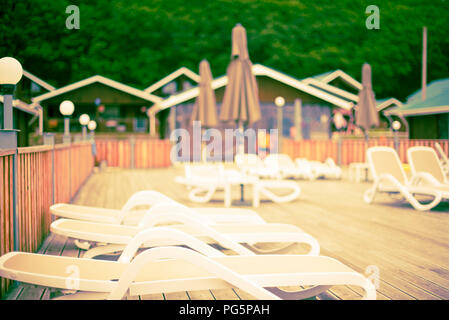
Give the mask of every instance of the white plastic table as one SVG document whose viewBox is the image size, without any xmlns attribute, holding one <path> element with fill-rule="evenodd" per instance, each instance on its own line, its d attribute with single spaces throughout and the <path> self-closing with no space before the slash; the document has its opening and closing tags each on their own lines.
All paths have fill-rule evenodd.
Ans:
<svg viewBox="0 0 449 320">
<path fill-rule="evenodd" d="M 349 166 L 349 180 L 352 181 L 359 183 L 362 181 L 368 181 L 369 179 L 369 172 L 370 168 L 368 164 L 369 163 L 365 163 L 355 162 L 356 163 L 351 163 Z"/>
</svg>

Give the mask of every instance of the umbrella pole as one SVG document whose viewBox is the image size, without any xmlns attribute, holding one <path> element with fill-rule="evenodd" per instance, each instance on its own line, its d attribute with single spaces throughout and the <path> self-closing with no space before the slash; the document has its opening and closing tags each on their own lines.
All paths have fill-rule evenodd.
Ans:
<svg viewBox="0 0 449 320">
<path fill-rule="evenodd" d="M 368 130 L 366 129 L 364 129 L 365 143 L 365 158 L 366 156 L 366 151 L 367 151 L 369 147 L 369 143 Z M 366 163 L 366 160 L 365 161 Z"/>
<path fill-rule="evenodd" d="M 243 128 L 243 124 L 241 120 L 240 119 L 238 123 L 239 137 L 238 150 L 238 154 L 243 154 L 244 152 L 244 145 Z M 241 202 L 245 201 L 244 200 L 244 185 L 242 184 L 240 185 L 241 197 Z M 241 140 L 241 139 L 243 139 L 243 144 Z"/>
</svg>

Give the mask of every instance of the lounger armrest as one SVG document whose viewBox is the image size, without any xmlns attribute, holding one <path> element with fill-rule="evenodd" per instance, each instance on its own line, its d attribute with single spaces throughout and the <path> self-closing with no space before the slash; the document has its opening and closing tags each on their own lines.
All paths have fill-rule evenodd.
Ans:
<svg viewBox="0 0 449 320">
<path fill-rule="evenodd" d="M 391 183 L 396 187 L 399 189 L 403 189 L 404 187 L 404 185 L 399 182 L 399 180 L 392 175 L 388 173 L 384 173 L 380 175 L 379 175 L 376 182 L 380 184 L 383 182 L 381 181 L 386 181 Z"/>
<path fill-rule="evenodd" d="M 149 228 L 142 231 L 135 235 L 131 241 L 123 251 L 118 261 L 120 262 L 127 263 L 131 261 L 140 247 L 145 243 L 150 243 L 156 245 L 158 241 L 166 239 L 174 240 L 181 245 L 185 245 L 207 256 L 225 256 L 222 252 L 218 250 L 198 239 L 184 232 L 168 227 L 158 227 L 154 228 Z"/>
<path fill-rule="evenodd" d="M 163 202 L 175 202 L 175 201 L 163 194 L 159 192 L 151 190 L 145 190 L 136 193 L 132 195 L 121 209 L 122 212 L 127 212 L 136 207 L 145 205 L 148 206 L 152 206 L 158 203 Z"/>
<path fill-rule="evenodd" d="M 421 188 L 418 191 L 419 187 L 408 185 L 401 184 L 395 177 L 390 174 L 382 174 L 377 178 L 373 187 L 365 192 L 364 197 L 367 202 L 371 202 L 374 197 L 375 192 L 383 180 L 390 182 L 412 206 L 416 209 L 420 211 L 426 211 L 431 209 L 441 202 L 442 196 L 441 192 L 435 189 L 431 188 Z M 424 193 L 433 196 L 434 198 L 430 203 L 424 204 L 420 203 L 413 195 L 413 193 Z"/>
<path fill-rule="evenodd" d="M 441 184 L 434 176 L 427 172 L 418 172 L 414 174 L 410 180 L 410 185 L 416 186 L 421 180 L 424 181 L 424 182 L 434 186 L 441 186 Z"/>
<path fill-rule="evenodd" d="M 174 217 L 175 221 L 170 221 L 171 217 L 168 213 L 177 213 L 183 216 L 190 217 L 197 220 L 207 224 L 215 224 L 214 221 L 204 216 L 199 215 L 193 210 L 179 203 L 175 202 L 164 202 L 155 205 L 146 212 L 142 218 L 138 226 L 143 227 L 155 226 L 153 221 L 157 221 L 157 223 L 183 222 L 179 220 L 179 216 Z"/>
<path fill-rule="evenodd" d="M 153 214 L 145 218 L 144 224 L 140 226 L 144 228 L 154 227 L 161 224 L 166 223 L 171 223 L 175 222 L 183 224 L 191 228 L 200 234 L 204 236 L 208 237 L 212 239 L 224 247 L 228 248 L 232 250 L 241 255 L 254 255 L 254 252 L 246 248 L 240 244 L 232 240 L 225 235 L 218 232 L 209 226 L 201 222 L 197 219 L 190 217 L 182 212 L 168 212 Z"/>
</svg>

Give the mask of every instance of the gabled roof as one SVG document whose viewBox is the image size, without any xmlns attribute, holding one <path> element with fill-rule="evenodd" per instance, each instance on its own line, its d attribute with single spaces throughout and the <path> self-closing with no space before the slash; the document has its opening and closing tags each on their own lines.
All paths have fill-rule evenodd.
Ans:
<svg viewBox="0 0 449 320">
<path fill-rule="evenodd" d="M 313 77 L 311 78 L 307 78 L 301 81 L 303 82 L 310 85 L 324 90 L 348 100 L 353 102 L 356 103 L 359 101 L 358 96 L 354 94 L 336 87 L 329 84 L 316 79 L 317 78 Z"/>
<path fill-rule="evenodd" d="M 353 103 L 342 99 L 305 83 L 299 80 L 273 69 L 259 64 L 253 65 L 253 72 L 255 76 L 266 76 L 311 95 L 344 109 L 349 110 L 353 107 Z M 175 95 L 174 94 L 157 105 L 158 110 L 162 110 L 174 106 L 194 98 L 199 94 L 199 88 L 196 87 Z M 211 85 L 213 90 L 223 87 L 227 85 L 228 79 L 226 75 L 224 75 L 213 80 Z"/>
<path fill-rule="evenodd" d="M 99 75 L 96 75 L 85 79 L 55 90 L 36 97 L 31 100 L 34 102 L 40 102 L 54 97 L 77 89 L 97 82 L 140 98 L 149 101 L 153 103 L 157 103 L 163 100 L 161 98 L 143 91 L 118 82 Z"/>
<path fill-rule="evenodd" d="M 387 109 L 390 108 L 394 108 L 401 107 L 404 105 L 400 101 L 394 98 L 390 98 L 386 99 L 376 100 L 377 107 L 378 111 L 382 111 Z"/>
<path fill-rule="evenodd" d="M 13 100 L 13 107 L 18 109 L 24 112 L 35 115 L 39 115 L 39 110 L 36 108 L 34 107 L 38 104 L 28 104 L 18 99 L 14 99 L 16 100 Z M 0 103 L 3 103 L 4 101 L 3 96 L 0 95 Z"/>
<path fill-rule="evenodd" d="M 308 83 L 312 80 L 309 79 L 314 79 L 320 81 L 320 82 L 328 84 L 338 78 L 340 78 L 351 86 L 358 90 L 362 90 L 362 84 L 358 81 L 343 71 L 338 69 L 338 70 L 328 72 L 314 76 L 310 78 L 304 79 L 305 82 Z"/>
<path fill-rule="evenodd" d="M 25 70 L 23 70 L 23 75 L 40 86 L 49 91 L 51 91 L 55 90 L 55 87 L 52 86 L 46 82 L 36 76 Z"/>
<path fill-rule="evenodd" d="M 391 113 L 401 114 L 405 116 L 410 115 L 422 115 L 440 113 L 449 113 L 449 78 L 434 81 L 429 84 L 426 89 L 426 99 L 422 101 L 421 94 L 421 90 L 418 90 L 409 96 L 406 103 L 402 107 L 391 110 Z"/>
<path fill-rule="evenodd" d="M 158 81 L 145 89 L 144 88 L 144 92 L 151 93 L 155 91 L 164 86 L 175 79 L 183 75 L 184 75 L 197 83 L 200 81 L 200 76 L 186 67 L 181 67 L 175 71 Z"/>
</svg>

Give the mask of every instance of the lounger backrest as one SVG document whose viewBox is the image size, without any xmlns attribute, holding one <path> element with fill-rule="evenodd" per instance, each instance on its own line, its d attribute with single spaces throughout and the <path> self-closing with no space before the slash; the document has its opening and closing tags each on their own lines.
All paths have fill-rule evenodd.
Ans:
<svg viewBox="0 0 449 320">
<path fill-rule="evenodd" d="M 243 166 L 247 167 L 248 166 L 259 166 L 262 164 L 262 160 L 259 158 L 257 154 L 236 154 L 235 159 L 235 161 L 236 165 L 240 167 Z"/>
<path fill-rule="evenodd" d="M 325 164 L 326 164 L 330 167 L 334 168 L 338 166 L 336 165 L 335 161 L 331 158 L 330 157 L 325 160 Z"/>
<path fill-rule="evenodd" d="M 437 141 L 435 144 L 435 147 L 439 154 L 443 162 L 443 163 L 447 164 L 449 161 L 449 160 L 445 152 L 441 146 Z"/>
<path fill-rule="evenodd" d="M 420 172 L 426 172 L 430 174 L 435 178 L 441 183 L 445 183 L 445 175 L 437 154 L 433 148 L 429 147 L 418 146 L 416 147 L 412 147 L 407 150 L 408 161 L 410 165 L 413 174 Z"/>
<path fill-rule="evenodd" d="M 264 160 L 266 165 L 272 167 L 286 168 L 295 167 L 295 164 L 290 157 L 286 154 L 270 154 Z"/>
<path fill-rule="evenodd" d="M 223 176 L 224 174 L 224 167 L 222 164 L 214 165 L 192 165 L 189 164 L 185 165 L 185 176 L 189 179 L 197 177 L 205 177 L 209 178 L 212 177 Z"/>
<path fill-rule="evenodd" d="M 396 152 L 393 148 L 387 147 L 372 147 L 367 150 L 367 160 L 371 170 L 372 176 L 376 179 L 383 174 L 389 174 L 396 178 L 400 183 L 405 184 L 407 183 L 407 178 L 404 169 L 400 160 Z"/>
</svg>

